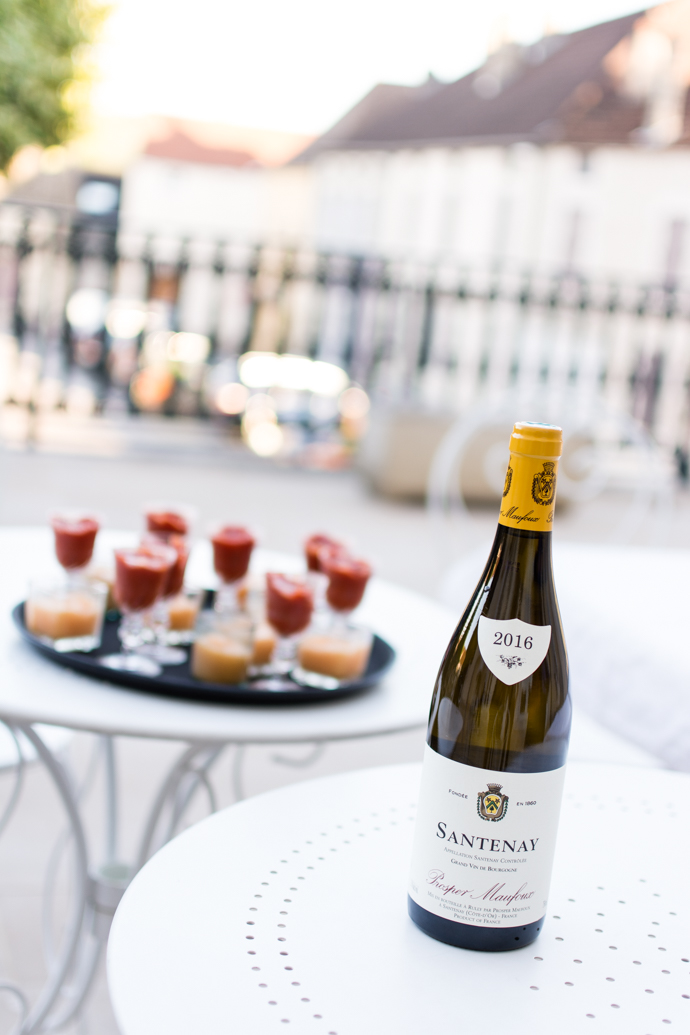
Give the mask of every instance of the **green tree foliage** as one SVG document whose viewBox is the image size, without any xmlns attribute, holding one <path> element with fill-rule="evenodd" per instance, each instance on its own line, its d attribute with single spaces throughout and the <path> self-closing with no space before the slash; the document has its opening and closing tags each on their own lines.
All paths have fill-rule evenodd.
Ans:
<svg viewBox="0 0 690 1035">
<path fill-rule="evenodd" d="M 88 44 L 92 42 L 105 10 L 94 6 L 87 0 L 0 0 L 0 170 L 4 170 L 16 152 L 26 144 L 37 144 L 45 147 L 62 143 L 74 133 L 78 105 L 78 87 L 84 80 L 83 57 Z"/>
</svg>

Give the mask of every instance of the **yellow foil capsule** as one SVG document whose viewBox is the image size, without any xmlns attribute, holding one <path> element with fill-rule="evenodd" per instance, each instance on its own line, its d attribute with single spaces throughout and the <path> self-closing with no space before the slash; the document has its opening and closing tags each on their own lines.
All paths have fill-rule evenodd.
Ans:
<svg viewBox="0 0 690 1035">
<path fill-rule="evenodd" d="M 552 527 L 555 503 L 558 463 L 562 450 L 562 428 L 552 425 L 518 421 L 514 426 L 510 441 L 510 462 L 507 470 L 498 523 L 512 527 L 536 531 L 549 531 Z"/>
</svg>

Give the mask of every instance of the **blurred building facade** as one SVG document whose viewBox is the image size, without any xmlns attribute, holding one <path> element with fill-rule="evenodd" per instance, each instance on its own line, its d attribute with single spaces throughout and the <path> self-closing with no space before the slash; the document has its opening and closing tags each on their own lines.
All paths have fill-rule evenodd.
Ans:
<svg viewBox="0 0 690 1035">
<path fill-rule="evenodd" d="M 214 240 L 225 240 L 254 245 L 269 238 L 299 240 L 308 233 L 311 175 L 305 167 L 286 167 L 286 162 L 307 138 L 292 134 L 226 129 L 198 124 L 169 121 L 160 125 L 124 170 L 120 225 L 123 232 Z"/>
<path fill-rule="evenodd" d="M 313 175 L 315 244 L 322 249 L 450 262 L 468 267 L 527 269 L 669 282 L 690 275 L 690 102 L 690 3 L 677 1 L 567 35 L 552 35 L 529 47 L 505 42 L 480 69 L 448 85 L 431 78 L 419 87 L 379 85 L 297 159 L 310 165 Z"/>
<path fill-rule="evenodd" d="M 30 427 L 30 414 L 144 412 L 215 417 L 244 432 L 262 426 L 259 448 L 292 450 L 331 443 L 337 421 L 349 445 L 359 438 L 371 397 L 373 430 L 381 414 L 387 442 L 399 438 L 405 472 L 413 470 L 409 441 L 428 444 L 429 456 L 445 428 L 481 399 L 518 392 L 523 397 L 575 398 L 582 414 L 602 409 L 633 415 L 687 472 L 690 437 L 690 0 L 673 3 L 526 47 L 506 43 L 478 70 L 449 85 L 430 79 L 420 87 L 379 85 L 320 139 L 159 118 L 109 123 L 74 145 L 79 167 L 28 181 L 0 206 L 0 399 Z M 420 465 L 415 485 L 424 487 L 428 457 Z M 392 467 L 387 446 L 380 467 Z M 401 415 L 401 433 L 389 431 Z"/>
</svg>

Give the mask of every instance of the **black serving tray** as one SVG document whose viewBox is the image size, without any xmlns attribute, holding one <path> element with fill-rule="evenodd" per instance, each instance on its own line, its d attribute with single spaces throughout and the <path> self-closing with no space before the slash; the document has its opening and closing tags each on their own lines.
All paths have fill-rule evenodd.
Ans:
<svg viewBox="0 0 690 1035">
<path fill-rule="evenodd" d="M 58 652 L 28 631 L 24 619 L 24 602 L 13 608 L 12 617 L 23 638 L 43 655 L 58 664 L 102 681 L 167 697 L 175 697 L 198 701 L 256 704 L 305 704 L 355 695 L 377 684 L 395 661 L 395 650 L 384 640 L 375 634 L 367 669 L 359 679 L 341 682 L 335 689 L 300 686 L 288 676 L 274 677 L 262 677 L 240 684 L 217 684 L 200 681 L 190 676 L 189 659 L 181 665 L 163 666 L 161 676 L 150 677 L 108 669 L 99 663 L 99 657 L 119 652 L 120 648 L 118 635 L 119 617 L 109 616 L 104 623 L 101 647 L 91 652 Z"/>
</svg>

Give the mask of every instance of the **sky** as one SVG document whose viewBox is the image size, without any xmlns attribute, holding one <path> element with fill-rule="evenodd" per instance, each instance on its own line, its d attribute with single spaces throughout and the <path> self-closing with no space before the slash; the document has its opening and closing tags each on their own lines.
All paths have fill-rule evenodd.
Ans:
<svg viewBox="0 0 690 1035">
<path fill-rule="evenodd" d="M 431 72 L 442 80 L 453 80 L 483 62 L 490 41 L 501 34 L 526 43 L 541 37 L 545 27 L 567 32 L 639 9 L 627 0 L 432 0 L 283 0 L 110 0 L 111 13 L 95 55 L 99 78 L 92 97 L 97 113 L 134 115 L 155 114 L 304 133 L 318 133 L 328 128 L 377 82 L 419 83 Z"/>
</svg>

